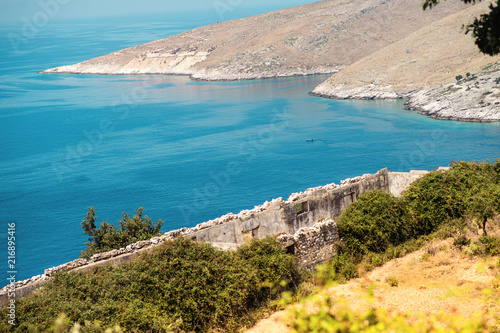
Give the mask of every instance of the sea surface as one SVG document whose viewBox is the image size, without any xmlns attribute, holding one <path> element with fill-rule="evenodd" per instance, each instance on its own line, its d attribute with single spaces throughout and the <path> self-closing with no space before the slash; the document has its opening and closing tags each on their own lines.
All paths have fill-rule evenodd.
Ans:
<svg viewBox="0 0 500 333">
<path fill-rule="evenodd" d="M 8 273 L 8 223 L 15 223 L 16 251 L 15 269 L 18 281 L 42 273 L 45 269 L 77 258 L 87 239 L 80 226 L 89 206 L 95 207 L 98 219 L 117 223 L 124 211 L 132 215 L 139 206 L 155 221 L 160 217 L 164 222 L 163 231 L 192 226 L 231 212 L 236 213 L 277 197 L 287 198 L 290 193 L 387 168 L 393 171 L 407 171 L 413 169 L 434 169 L 456 160 L 493 160 L 500 157 L 500 123 L 467 123 L 435 120 L 403 109 L 403 101 L 339 101 L 312 97 L 307 93 L 329 76 L 315 76 L 232 82 L 194 82 L 184 76 L 117 76 L 38 74 L 41 70 L 61 65 L 75 63 L 120 49 L 174 34 L 211 22 L 204 16 L 167 18 L 146 18 L 51 22 L 19 39 L 23 32 L 21 24 L 0 25 L 0 213 L 0 279 L 6 286 Z"/>
</svg>

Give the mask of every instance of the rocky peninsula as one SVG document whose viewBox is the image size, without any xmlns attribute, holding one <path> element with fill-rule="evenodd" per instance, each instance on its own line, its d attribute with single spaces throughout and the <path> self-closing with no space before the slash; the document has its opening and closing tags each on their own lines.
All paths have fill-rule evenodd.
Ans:
<svg viewBox="0 0 500 333">
<path fill-rule="evenodd" d="M 465 35 L 463 25 L 486 12 L 492 1 L 485 1 L 473 6 L 456 1 L 444 2 L 435 8 L 424 12 L 420 3 L 410 0 L 324 0 L 313 3 L 240 19 L 213 24 L 155 41 L 121 50 L 76 64 L 47 69 L 44 73 L 100 74 L 116 75 L 153 74 L 189 75 L 192 79 L 213 81 L 254 79 L 302 75 L 335 73 L 332 77 L 314 89 L 311 94 L 316 96 L 340 99 L 384 99 L 409 98 L 406 107 L 438 119 L 473 121 L 500 121 L 500 83 L 495 75 L 500 56 L 492 57 L 481 54 L 477 49 L 470 34 Z M 455 79 L 468 74 L 465 81 Z"/>
<path fill-rule="evenodd" d="M 459 1 L 447 1 L 431 11 L 423 11 L 419 2 L 412 0 L 325 0 L 250 17 L 217 23 L 155 41 L 121 50 L 76 64 L 47 69 L 43 73 L 112 74 L 175 74 L 190 75 L 193 79 L 206 80 L 231 80 L 252 79 L 301 75 L 333 73 L 405 37 L 427 25 L 467 7 Z"/>
<path fill-rule="evenodd" d="M 405 104 L 406 108 L 412 110 L 417 110 L 421 113 L 437 119 L 482 122 L 491 122 L 500 121 L 500 62 L 496 62 L 485 66 L 479 71 L 472 73 L 467 72 L 462 75 L 458 75 L 456 82 L 448 84 L 438 88 L 430 88 L 420 90 L 411 94 L 410 98 Z"/>
</svg>

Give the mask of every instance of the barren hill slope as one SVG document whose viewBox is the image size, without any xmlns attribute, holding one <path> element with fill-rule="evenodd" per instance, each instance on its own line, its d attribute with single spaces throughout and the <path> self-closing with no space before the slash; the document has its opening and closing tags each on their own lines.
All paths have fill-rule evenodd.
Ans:
<svg viewBox="0 0 500 333">
<path fill-rule="evenodd" d="M 409 96 L 412 91 L 423 88 L 436 87 L 455 81 L 455 76 L 475 71 L 486 64 L 500 60 L 500 56 L 492 57 L 481 54 L 474 44 L 471 34 L 465 35 L 461 25 L 467 22 L 471 22 L 474 18 L 487 11 L 490 1 L 486 1 L 435 22 L 415 32 L 407 37 L 372 54 L 349 66 L 333 76 L 313 90 L 312 94 L 325 97 L 338 98 L 360 98 L 364 99 L 379 98 L 395 98 Z"/>
<path fill-rule="evenodd" d="M 401 39 L 421 28 L 439 19 L 466 8 L 460 1 L 447 1 L 431 11 L 423 12 L 420 1 L 410 0 L 324 0 L 318 2 L 245 18 L 205 26 L 184 33 L 115 52 L 77 64 L 49 69 L 45 73 L 120 74 L 187 74 L 197 79 L 220 80 L 248 79 L 324 73 L 332 73 Z"/>
</svg>

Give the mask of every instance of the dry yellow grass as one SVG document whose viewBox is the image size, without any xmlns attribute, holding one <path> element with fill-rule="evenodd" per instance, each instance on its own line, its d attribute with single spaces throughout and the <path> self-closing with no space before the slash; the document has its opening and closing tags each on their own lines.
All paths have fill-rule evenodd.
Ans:
<svg viewBox="0 0 500 333">
<path fill-rule="evenodd" d="M 341 306 L 346 304 L 354 310 L 362 310 L 372 307 L 416 315 L 422 313 L 429 315 L 441 312 L 447 314 L 469 318 L 478 313 L 500 313 L 500 306 L 497 301 L 500 297 L 500 257 L 496 256 L 487 258 L 468 255 L 466 249 L 460 249 L 453 245 L 453 237 L 445 240 L 433 242 L 420 250 L 398 259 L 393 260 L 371 271 L 362 273 L 362 277 L 343 284 L 327 288 L 321 291 L 329 296 Z M 275 313 L 268 318 L 261 321 L 247 332 L 252 333 L 292 332 L 286 323 L 287 319 L 286 310 Z M 487 231 L 490 235 L 494 234 L 499 235 L 500 217 L 496 217 L 495 224 Z M 391 278 L 395 278 L 398 283 L 398 287 L 391 287 L 387 281 Z M 369 301 L 368 295 L 370 288 L 373 293 L 373 299 Z M 478 238 L 477 229 L 470 232 Z M 484 293 L 484 289 L 492 291 L 489 296 Z"/>
</svg>

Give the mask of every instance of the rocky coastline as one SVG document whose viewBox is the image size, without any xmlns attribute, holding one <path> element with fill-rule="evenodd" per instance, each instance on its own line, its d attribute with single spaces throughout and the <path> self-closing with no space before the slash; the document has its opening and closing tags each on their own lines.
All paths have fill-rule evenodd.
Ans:
<svg viewBox="0 0 500 333">
<path fill-rule="evenodd" d="M 309 94 L 315 96 L 333 99 L 359 99 L 363 100 L 380 99 L 401 99 L 406 98 L 405 109 L 418 111 L 420 114 L 428 116 L 434 119 L 470 122 L 500 122 L 500 62 L 493 62 L 472 73 L 468 72 L 461 75 L 457 75 L 455 81 L 436 88 L 422 88 L 409 91 L 397 91 L 391 87 L 379 87 L 375 85 L 355 87 L 335 86 L 325 87 L 321 85 Z"/>
<path fill-rule="evenodd" d="M 335 74 L 309 93 L 314 96 L 337 99 L 395 99 L 408 98 L 406 108 L 436 119 L 485 122 L 500 122 L 500 73 L 496 73 L 500 57 L 487 57 L 478 52 L 470 35 L 466 35 L 458 27 L 472 17 L 476 17 L 486 10 L 490 1 L 471 6 L 446 2 L 429 12 L 423 12 L 419 5 L 409 0 L 393 0 L 389 6 L 388 1 L 378 0 L 351 1 L 343 0 L 337 3 L 322 1 L 250 17 L 214 24 L 155 41 L 121 50 L 76 64 L 48 69 L 40 73 L 94 74 L 105 75 L 188 75 L 192 80 L 207 81 L 231 81 L 325 74 Z M 477 69 L 488 67 L 490 63 L 496 63 L 485 72 Z M 385 23 L 376 19 L 381 15 L 387 18 Z M 410 10 L 415 14 L 409 17 L 405 14 Z M 456 76 L 456 83 L 451 83 Z"/>
<path fill-rule="evenodd" d="M 160 71 L 151 69 L 137 70 L 139 69 L 127 70 L 119 70 L 115 71 L 111 69 L 106 69 L 95 67 L 80 66 L 80 64 L 76 64 L 49 69 L 39 72 L 42 74 L 65 74 L 88 75 L 168 75 L 187 76 L 194 81 L 231 81 L 252 80 L 301 76 L 333 74 L 339 71 L 340 67 L 312 68 L 308 70 L 290 69 L 283 68 L 275 71 L 269 70 L 256 70 L 254 69 L 250 72 L 242 73 L 238 73 L 220 70 L 190 70 L 177 72 L 173 71 Z"/>
<path fill-rule="evenodd" d="M 332 86 L 324 89 L 321 85 L 308 94 L 313 96 L 332 99 L 358 99 L 362 100 L 383 99 L 398 99 L 407 97 L 407 95 L 397 92 L 390 87 L 378 87 L 374 85 L 366 86 L 351 87 L 341 86 Z"/>
<path fill-rule="evenodd" d="M 435 119 L 475 122 L 500 122 L 500 62 L 496 62 L 488 65 L 476 72 L 472 73 L 466 73 L 457 76 L 455 82 L 447 84 L 442 87 L 429 89 L 423 89 L 411 94 L 409 99 L 405 104 L 405 108 L 411 110 L 416 110 L 421 114 L 426 115 Z"/>
<path fill-rule="evenodd" d="M 421 114 L 437 119 L 446 120 L 480 122 L 500 122 L 500 56 L 491 57 L 480 53 L 469 35 L 465 35 L 458 27 L 472 17 L 477 17 L 488 8 L 489 2 L 483 2 L 435 22 L 419 30 L 405 38 L 378 51 L 346 67 L 315 88 L 310 95 L 336 99 L 392 99 L 407 98 L 405 109 L 416 110 Z"/>
</svg>

